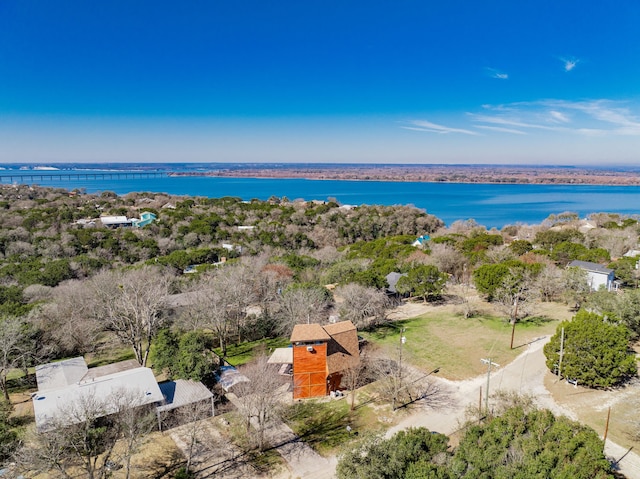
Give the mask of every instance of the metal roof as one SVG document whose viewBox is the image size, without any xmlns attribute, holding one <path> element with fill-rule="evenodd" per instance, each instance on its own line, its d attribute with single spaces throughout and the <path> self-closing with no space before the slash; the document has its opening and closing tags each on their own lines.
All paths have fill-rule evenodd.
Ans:
<svg viewBox="0 0 640 479">
<path fill-rule="evenodd" d="M 77 357 L 61 361 L 36 366 L 35 370 L 37 383 L 39 392 L 43 392 L 63 388 L 72 384 L 77 383 L 84 377 L 88 370 L 88 367 L 83 357 Z"/>
<path fill-rule="evenodd" d="M 241 382 L 246 382 L 250 380 L 240 373 L 238 371 L 235 367 L 231 366 L 224 366 L 220 368 L 220 373 L 216 375 L 219 383 L 227 393 L 235 385 Z"/>
<path fill-rule="evenodd" d="M 585 261 L 574 260 L 567 266 L 572 267 L 578 267 L 590 272 L 600 273 L 603 274 L 608 275 L 614 271 L 614 270 L 605 267 L 599 264 Z"/>
<path fill-rule="evenodd" d="M 293 348 L 289 347 L 284 348 L 276 348 L 272 355 L 268 358 L 268 363 L 275 364 L 293 364 Z"/>
<path fill-rule="evenodd" d="M 89 377 L 84 381 L 85 376 L 78 377 L 80 359 L 86 365 L 83 358 L 75 358 L 59 363 L 51 363 L 40 366 L 35 370 L 38 378 L 38 369 L 45 372 L 55 371 L 55 375 L 47 377 L 44 383 L 45 389 L 39 387 L 41 383 L 38 379 L 39 391 L 33 396 L 33 403 L 37 430 L 41 432 L 57 427 L 82 422 L 90 405 L 92 410 L 99 409 L 98 417 L 110 415 L 118 411 L 118 399 L 125 397 L 132 402 L 132 407 L 164 401 L 164 399 L 151 369 L 139 367 L 97 377 Z M 65 384 L 57 379 L 61 376 L 71 378 L 75 381 Z M 55 383 L 59 387 L 52 387 Z"/>
<path fill-rule="evenodd" d="M 159 387 L 165 399 L 165 404 L 157 408 L 157 412 L 163 412 L 178 408 L 185 405 L 196 403 L 200 401 L 209 400 L 213 397 L 213 394 L 203 383 L 189 380 L 177 379 L 178 380 L 159 383 Z"/>
</svg>

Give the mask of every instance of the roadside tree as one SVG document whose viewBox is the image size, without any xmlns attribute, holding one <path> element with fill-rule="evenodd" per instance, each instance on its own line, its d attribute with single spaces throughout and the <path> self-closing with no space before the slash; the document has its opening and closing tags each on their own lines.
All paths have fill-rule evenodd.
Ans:
<svg viewBox="0 0 640 479">
<path fill-rule="evenodd" d="M 516 407 L 506 411 L 501 415 L 482 425 L 472 425 L 466 431 L 450 462 L 449 471 L 457 478 L 501 477 L 541 477 L 550 478 L 569 477 L 573 479 L 614 478 L 612 468 L 603 453 L 603 443 L 594 430 L 562 416 L 557 418 L 549 410 L 535 410 L 527 413 L 521 408 Z"/>
<path fill-rule="evenodd" d="M 606 291 L 597 291 L 588 296 L 585 305 L 586 309 L 604 316 L 613 316 L 617 318 L 631 330 L 632 335 L 632 339 L 636 339 L 640 334 L 640 289 L 628 289 L 622 294 Z"/>
<path fill-rule="evenodd" d="M 414 477 L 424 477 L 445 478 L 454 477 L 448 474 L 445 466 L 438 465 L 433 461 L 435 457 L 440 456 L 446 457 L 449 438 L 441 434 L 435 434 L 425 428 L 410 428 L 405 431 L 400 431 L 388 440 L 379 435 L 367 436 L 348 449 L 340 455 L 336 471 L 338 479 L 406 479 L 407 475 L 407 469 L 420 465 L 421 469 L 430 471 L 428 476 L 414 475 Z"/>
<path fill-rule="evenodd" d="M 508 272 L 502 278 L 501 284 L 496 288 L 493 294 L 493 301 L 498 307 L 507 317 L 512 327 L 511 342 L 510 347 L 512 350 L 514 341 L 515 327 L 516 323 L 529 316 L 532 312 L 538 291 L 535 287 L 535 275 L 534 268 L 524 267 L 510 267 Z"/>
<path fill-rule="evenodd" d="M 546 364 L 549 369 L 554 372 L 560 367 L 559 376 L 577 380 L 579 384 L 594 388 L 606 388 L 618 385 L 637 375 L 637 361 L 634 354 L 630 352 L 629 343 L 631 334 L 628 328 L 613 318 L 607 318 L 597 314 L 581 310 L 574 317 L 572 321 L 564 321 L 558 327 L 556 333 L 544 347 L 544 353 L 547 359 Z M 564 329 L 564 340 L 561 348 L 562 329 Z M 562 361 L 560 361 L 560 352 L 562 348 Z"/>
</svg>

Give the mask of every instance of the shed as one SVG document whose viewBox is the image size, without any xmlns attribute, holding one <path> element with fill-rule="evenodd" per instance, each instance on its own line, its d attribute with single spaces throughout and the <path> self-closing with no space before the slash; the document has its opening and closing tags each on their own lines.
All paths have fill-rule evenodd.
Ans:
<svg viewBox="0 0 640 479">
<path fill-rule="evenodd" d="M 159 428 L 162 432 L 163 419 L 166 414 L 184 407 L 191 405 L 210 403 L 211 411 L 211 416 L 215 416 L 214 399 L 214 395 L 203 383 L 194 381 L 181 379 L 171 381 L 167 381 L 159 383 L 159 387 L 164 397 L 164 403 L 156 408 Z"/>
</svg>

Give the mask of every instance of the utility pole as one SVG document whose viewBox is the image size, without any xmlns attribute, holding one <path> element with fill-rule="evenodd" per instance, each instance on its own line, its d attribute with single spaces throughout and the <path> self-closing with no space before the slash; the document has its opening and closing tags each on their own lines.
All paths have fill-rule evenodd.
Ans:
<svg viewBox="0 0 640 479">
<path fill-rule="evenodd" d="M 514 338 L 515 332 L 515 328 L 518 317 L 518 310 L 519 300 L 516 296 L 516 299 L 514 299 L 514 313 L 512 319 L 511 317 L 512 322 L 511 341 L 510 345 L 510 349 L 513 349 Z"/>
<path fill-rule="evenodd" d="M 561 340 L 559 357 L 558 370 L 558 378 L 561 379 L 562 377 L 561 373 L 561 369 L 564 351 L 564 326 L 561 331 Z"/>
<path fill-rule="evenodd" d="M 603 440 L 603 452 L 606 445 L 606 441 L 608 433 L 610 417 L 611 409 L 609 406 L 608 411 L 606 423 Z"/>
<path fill-rule="evenodd" d="M 399 352 L 398 371 L 395 378 L 394 383 L 394 393 L 392 401 L 392 410 L 395 412 L 398 393 L 402 388 L 402 352 L 403 346 L 406 342 L 406 338 L 403 334 L 406 330 L 405 328 L 401 328 L 400 333 L 401 333 L 399 347 Z"/>
<path fill-rule="evenodd" d="M 489 408 L 489 404 L 488 406 L 489 401 L 490 375 L 492 366 L 499 367 L 499 364 L 492 362 L 490 357 L 487 359 L 481 359 L 481 362 L 487 364 L 487 381 L 485 397 L 485 415 L 488 416 Z"/>
</svg>

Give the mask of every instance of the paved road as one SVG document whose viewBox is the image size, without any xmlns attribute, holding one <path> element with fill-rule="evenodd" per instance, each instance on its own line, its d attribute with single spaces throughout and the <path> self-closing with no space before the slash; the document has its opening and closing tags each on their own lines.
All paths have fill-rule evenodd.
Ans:
<svg viewBox="0 0 640 479">
<path fill-rule="evenodd" d="M 572 419 L 577 419 L 574 413 L 556 404 L 553 398 L 544 385 L 544 376 L 548 374 L 542 347 L 549 341 L 550 337 L 543 337 L 529 344 L 526 350 L 511 363 L 492 372 L 490 380 L 490 390 L 492 394 L 497 390 L 512 391 L 531 395 L 539 406 L 550 410 L 557 415 L 564 415 Z M 386 436 L 390 437 L 398 431 L 410 427 L 422 426 L 448 435 L 458 430 L 465 419 L 465 411 L 468 406 L 478 407 L 480 387 L 486 395 L 486 374 L 473 379 L 455 382 L 435 377 L 431 380 L 440 387 L 444 401 L 440 401 L 442 405 L 419 412 L 406 418 L 387 432 Z M 620 461 L 617 465 L 620 471 L 629 479 L 640 479 L 640 456 L 608 440 L 605 449 L 606 455 L 613 461 Z"/>
</svg>

